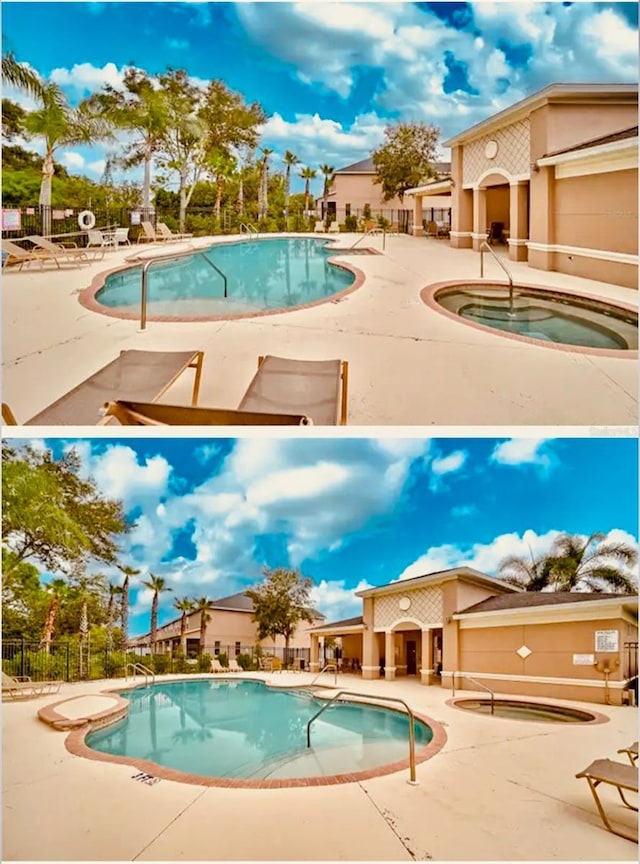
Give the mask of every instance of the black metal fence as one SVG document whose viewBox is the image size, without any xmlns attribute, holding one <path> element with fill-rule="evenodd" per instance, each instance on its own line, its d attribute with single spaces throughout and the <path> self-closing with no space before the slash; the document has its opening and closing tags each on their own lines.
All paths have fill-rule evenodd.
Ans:
<svg viewBox="0 0 640 864">
<path fill-rule="evenodd" d="M 212 657 L 220 657 L 224 665 L 231 659 L 244 663 L 247 669 L 258 668 L 260 657 L 278 657 L 286 667 L 301 659 L 303 667 L 309 667 L 309 648 L 290 648 L 285 658 L 285 649 L 281 647 L 273 649 L 238 643 L 206 645 L 204 652 L 200 653 L 197 646 L 187 644 L 186 655 L 176 650 L 172 653 L 152 653 L 148 647 L 138 646 L 123 650 L 115 650 L 89 643 L 80 644 L 77 639 L 55 641 L 50 644 L 48 652 L 41 644 L 22 640 L 2 640 L 2 671 L 11 676 L 27 676 L 34 680 L 63 680 L 69 682 L 84 680 L 125 677 L 127 664 L 139 662 L 159 674 L 172 673 L 210 672 Z"/>
</svg>

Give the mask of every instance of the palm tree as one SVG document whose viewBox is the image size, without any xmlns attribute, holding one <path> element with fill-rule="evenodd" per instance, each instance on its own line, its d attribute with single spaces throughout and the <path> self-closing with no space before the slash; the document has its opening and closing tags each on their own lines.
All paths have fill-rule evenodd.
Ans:
<svg viewBox="0 0 640 864">
<path fill-rule="evenodd" d="M 187 620 L 189 613 L 193 611 L 194 605 L 193 601 L 189 598 L 185 597 L 183 598 L 176 598 L 173 605 L 177 611 L 181 612 L 180 633 L 180 642 L 181 650 L 184 649 L 185 636 L 187 624 Z"/>
<path fill-rule="evenodd" d="M 595 533 L 586 538 L 565 533 L 556 538 L 548 554 L 536 560 L 531 553 L 529 559 L 519 556 L 510 556 L 499 564 L 499 575 L 508 583 L 528 591 L 539 591 L 545 589 L 564 592 L 589 590 L 595 592 L 610 590 L 615 593 L 636 594 L 637 587 L 628 571 L 635 565 L 638 559 L 638 550 L 633 546 L 620 541 L 607 541 L 605 534 Z"/>
<path fill-rule="evenodd" d="M 130 577 L 134 577 L 140 574 L 140 570 L 124 565 L 117 565 L 119 570 L 124 574 L 124 579 L 122 587 L 121 608 L 121 615 L 120 613 L 123 644 L 125 651 L 128 646 L 128 626 L 129 604 L 129 599 Z"/>
<path fill-rule="evenodd" d="M 216 189 L 216 195 L 215 208 L 216 218 L 219 224 L 221 215 L 221 202 L 225 181 L 232 177 L 236 166 L 236 161 L 222 153 L 218 153 L 209 157 L 209 167 L 215 179 Z"/>
<path fill-rule="evenodd" d="M 158 613 L 159 597 L 160 593 L 174 590 L 167 585 L 165 578 L 156 576 L 150 572 L 148 580 L 141 583 L 154 592 L 152 601 L 150 621 L 150 643 L 151 653 L 153 656 L 156 639 Z"/>
<path fill-rule="evenodd" d="M 319 166 L 320 172 L 324 175 L 323 192 L 324 213 L 326 216 L 327 204 L 327 198 L 331 184 L 333 180 L 333 176 L 335 171 L 335 167 L 325 164 Z"/>
<path fill-rule="evenodd" d="M 107 616 L 106 627 L 107 633 L 106 644 L 108 651 L 112 650 L 113 644 L 113 634 L 114 612 L 115 601 L 116 597 L 123 594 L 123 587 L 109 583 L 108 588 L 108 595 Z"/>
<path fill-rule="evenodd" d="M 285 213 L 286 227 L 288 228 L 289 207 L 290 187 L 290 180 L 291 168 L 300 162 L 300 160 L 292 151 L 287 150 L 284 155 L 283 160 L 286 166 L 285 175 Z"/>
<path fill-rule="evenodd" d="M 48 594 L 49 598 L 41 642 L 41 646 L 48 655 L 50 652 L 50 647 L 59 611 L 62 604 L 69 595 L 69 587 L 66 581 L 60 578 L 57 578 L 50 581 L 45 587 Z"/>
<path fill-rule="evenodd" d="M 194 611 L 201 613 L 200 624 L 199 647 L 200 654 L 204 653 L 206 633 L 206 626 L 209 621 L 211 621 L 210 606 L 210 600 L 206 597 L 202 597 L 194 601 Z"/>
<path fill-rule="evenodd" d="M 273 151 L 271 148 L 262 148 L 263 157 L 257 163 L 260 169 L 260 175 L 258 195 L 258 219 L 266 217 L 268 210 L 268 180 L 269 158 Z"/>
<path fill-rule="evenodd" d="M 8 52 L 2 56 L 2 69 L 1 67 L 2 80 L 5 85 L 13 86 L 23 91 L 36 98 L 40 97 L 42 93 L 42 81 L 36 72 L 30 68 L 27 64 L 18 62 L 12 52 Z"/>
<path fill-rule="evenodd" d="M 315 170 L 308 167 L 306 167 L 301 170 L 300 175 L 305 181 L 305 187 L 304 191 L 305 197 L 305 211 L 309 211 L 310 185 L 310 180 L 314 179 L 317 173 Z"/>
</svg>

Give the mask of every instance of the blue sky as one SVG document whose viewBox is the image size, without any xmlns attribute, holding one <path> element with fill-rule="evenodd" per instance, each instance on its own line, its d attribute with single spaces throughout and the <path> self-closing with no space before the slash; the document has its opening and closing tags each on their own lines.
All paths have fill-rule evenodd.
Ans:
<svg viewBox="0 0 640 864">
<path fill-rule="evenodd" d="M 165 577 L 175 593 L 161 598 L 160 623 L 176 617 L 171 605 L 175 596 L 208 596 L 211 600 L 240 591 L 261 578 L 262 567 L 294 566 L 314 580 L 313 604 L 332 621 L 361 612 L 354 590 L 465 564 L 495 576 L 500 561 L 509 554 L 546 553 L 559 531 L 588 535 L 597 531 L 637 543 L 638 525 L 638 443 L 631 438 L 521 439 L 321 438 L 159 439 L 142 438 L 45 439 L 56 455 L 71 445 L 81 454 L 85 471 L 93 476 L 104 494 L 121 499 L 137 526 L 122 544 L 122 561 L 142 570 L 141 580 L 151 572 Z M 147 631 L 151 593 L 133 584 L 132 633 Z M 122 581 L 116 569 L 105 572 L 115 581 Z"/>
<path fill-rule="evenodd" d="M 439 125 L 444 139 L 555 81 L 638 81 L 638 12 L 636 3 L 587 2 L 409 3 L 312 2 L 284 3 L 103 2 L 99 3 L 19 2 L 4 0 L 2 17 L 3 47 L 61 85 L 73 101 L 108 82 L 118 87 L 124 68 L 131 64 L 155 73 L 182 66 L 195 80 L 223 79 L 249 101 L 260 101 L 269 115 L 261 141 L 278 155 L 291 148 L 311 168 L 325 162 L 339 168 L 365 157 L 381 142 L 385 125 L 396 120 L 422 120 Z M 70 149 L 60 156 L 69 169 L 98 179 L 104 166 L 104 147 Z M 299 190 L 302 184 L 296 177 L 292 189 Z"/>
</svg>

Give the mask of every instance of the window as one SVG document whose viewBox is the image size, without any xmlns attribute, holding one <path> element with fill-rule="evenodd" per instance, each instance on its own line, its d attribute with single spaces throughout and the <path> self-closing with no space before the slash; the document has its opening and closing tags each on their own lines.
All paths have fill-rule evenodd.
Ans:
<svg viewBox="0 0 640 864">
<path fill-rule="evenodd" d="M 238 656 L 241 652 L 241 643 L 239 642 L 235 642 L 235 655 Z"/>
<path fill-rule="evenodd" d="M 348 203 L 346 204 L 345 205 L 345 216 L 350 216 L 351 214 L 351 205 L 352 204 Z"/>
<path fill-rule="evenodd" d="M 215 641 L 214 644 L 214 654 L 217 655 L 220 653 L 221 644 L 220 641 Z"/>
</svg>

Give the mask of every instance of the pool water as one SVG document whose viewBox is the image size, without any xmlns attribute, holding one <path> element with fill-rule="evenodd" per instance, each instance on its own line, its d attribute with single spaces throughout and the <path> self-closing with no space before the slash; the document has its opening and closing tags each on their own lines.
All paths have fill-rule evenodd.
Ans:
<svg viewBox="0 0 640 864">
<path fill-rule="evenodd" d="M 589 722 L 594 720 L 594 716 L 587 711 L 559 706 L 511 700 L 497 699 L 494 702 L 493 716 L 502 718 L 554 723 L 563 723 Z M 487 715 L 492 715 L 491 699 L 460 699 L 455 701 L 455 706 L 472 712 Z"/>
<path fill-rule="evenodd" d="M 438 292 L 435 296 L 436 301 L 446 309 L 463 318 L 497 330 L 548 342 L 595 348 L 625 350 L 638 348 L 638 314 L 600 301 L 553 292 L 516 287 L 512 304 L 505 289 L 493 290 L 481 285 L 459 286 Z"/>
<path fill-rule="evenodd" d="M 273 309 L 286 309 L 328 298 L 348 288 L 354 281 L 354 273 L 329 263 L 328 259 L 337 253 L 326 249 L 326 240 L 306 238 L 280 238 L 245 242 L 218 244 L 172 261 L 155 263 L 148 271 L 148 316 L 207 317 L 214 315 L 257 313 Z M 141 265 L 107 276 L 104 286 L 95 295 L 100 304 L 126 312 L 139 312 L 141 288 Z M 227 278 L 227 297 L 224 296 L 224 280 L 209 262 L 214 263 Z"/>
<path fill-rule="evenodd" d="M 383 708 L 343 703 L 328 708 L 312 725 L 310 750 L 306 745 L 306 724 L 325 702 L 306 692 L 270 689 L 261 682 L 196 680 L 165 683 L 122 693 L 130 702 L 128 719 L 87 736 L 86 745 L 101 752 L 144 759 L 182 772 L 213 777 L 267 779 L 282 779 L 364 771 L 408 757 L 408 715 Z M 425 723 L 415 721 L 416 748 L 431 742 L 432 730 Z"/>
</svg>

